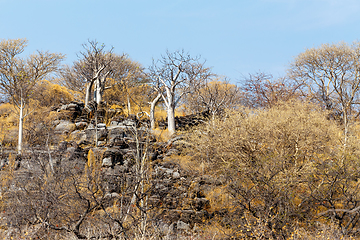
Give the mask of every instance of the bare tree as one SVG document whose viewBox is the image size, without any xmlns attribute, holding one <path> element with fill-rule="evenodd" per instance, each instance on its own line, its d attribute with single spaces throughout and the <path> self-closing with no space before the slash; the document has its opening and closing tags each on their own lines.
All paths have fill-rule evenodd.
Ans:
<svg viewBox="0 0 360 240">
<path fill-rule="evenodd" d="M 301 98 L 302 96 L 300 91 L 302 84 L 294 81 L 287 78 L 281 78 L 275 79 L 271 74 L 267 74 L 262 72 L 260 72 L 253 74 L 249 74 L 249 76 L 244 78 L 240 88 L 243 94 L 242 104 L 248 107 L 255 108 L 270 108 L 280 102 L 285 102 L 293 98 Z"/>
<path fill-rule="evenodd" d="M 111 64 L 114 59 L 112 54 L 113 48 L 105 52 L 105 45 L 103 44 L 99 46 L 96 41 L 89 41 L 89 45 L 84 45 L 85 51 L 80 53 L 83 57 L 82 61 L 79 63 L 84 65 L 77 65 L 78 70 L 80 68 L 81 75 L 85 78 L 87 82 L 86 93 L 86 98 L 85 103 L 86 107 L 90 98 L 91 88 L 94 83 L 94 98 L 98 105 L 101 102 L 106 80 L 112 71 Z"/>
<path fill-rule="evenodd" d="M 35 54 L 31 55 L 27 58 L 20 58 L 18 55 L 22 53 L 27 44 L 27 40 L 23 39 L 18 39 L 14 40 L 4 40 L 0 42 L 0 88 L 3 93 L 9 96 L 12 102 L 19 110 L 19 124 L 18 147 L 18 152 L 20 155 L 22 150 L 23 126 L 24 119 L 27 115 L 24 111 L 33 93 L 34 87 L 38 81 L 44 78 L 48 74 L 57 70 L 60 62 L 65 57 L 60 54 L 39 51 Z"/>
<path fill-rule="evenodd" d="M 64 68 L 62 75 L 66 84 L 64 85 L 68 85 L 72 88 L 82 90 L 82 86 L 86 85 L 85 96 L 85 106 L 89 106 L 88 105 L 92 98 L 92 89 L 94 86 L 94 99 L 98 104 L 102 100 L 102 96 L 105 89 L 106 80 L 110 75 L 113 70 L 112 66 L 115 56 L 113 53 L 113 48 L 106 50 L 104 44 L 100 45 L 97 41 L 93 40 L 88 40 L 88 44 L 83 44 L 84 51 L 80 52 L 79 60 L 75 61 L 72 67 L 68 67 Z"/>
<path fill-rule="evenodd" d="M 88 44 L 83 44 L 84 51 L 80 53 L 79 60 L 75 61 L 72 67 L 67 66 L 62 73 L 62 79 L 63 85 L 75 91 L 81 92 L 85 92 L 85 106 L 93 99 L 99 104 L 104 97 L 112 101 L 115 99 L 124 101 L 122 95 L 127 96 L 127 102 L 130 102 L 131 95 L 129 89 L 147 81 L 143 71 L 143 67 L 138 63 L 132 60 L 125 54 L 121 54 L 121 55 L 113 53 L 113 48 L 106 50 L 104 44 L 100 44 L 95 41 L 89 41 Z M 114 90 L 107 94 L 105 90 L 110 88 Z M 93 88 L 94 90 L 94 94 L 92 94 Z"/>
<path fill-rule="evenodd" d="M 308 49 L 304 52 L 298 55 L 290 66 L 289 72 L 289 76 L 304 85 L 309 95 L 324 105 L 326 109 L 340 112 L 345 132 L 344 143 L 346 145 L 348 134 L 349 123 L 350 119 L 353 114 L 354 106 L 359 103 L 360 69 L 360 43 L 356 42 L 351 45 L 342 42 L 337 44 L 324 44 L 317 48 Z"/>
<path fill-rule="evenodd" d="M 205 81 L 203 85 L 195 90 L 193 94 L 188 95 L 186 99 L 186 107 L 189 108 L 192 113 L 198 113 L 204 111 L 208 111 L 213 118 L 224 110 L 236 107 L 240 102 L 241 99 L 240 94 L 240 90 L 235 84 L 230 84 L 227 79 L 221 80 L 216 80 L 210 81 Z"/>
<path fill-rule="evenodd" d="M 199 57 L 193 58 L 183 50 L 172 53 L 168 51 L 157 61 L 153 63 L 149 70 L 150 72 L 150 77 L 152 78 L 153 86 L 161 95 L 167 110 L 168 126 L 169 133 L 175 133 L 175 110 L 179 102 L 183 96 L 193 91 L 199 83 L 207 79 L 211 74 L 209 68 L 205 68 L 203 63 L 199 63 Z"/>
</svg>

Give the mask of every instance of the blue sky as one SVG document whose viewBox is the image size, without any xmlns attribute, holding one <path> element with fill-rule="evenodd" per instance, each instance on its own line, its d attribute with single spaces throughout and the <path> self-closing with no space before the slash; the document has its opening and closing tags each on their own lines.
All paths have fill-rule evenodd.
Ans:
<svg viewBox="0 0 360 240">
<path fill-rule="evenodd" d="M 276 77 L 283 76 L 288 65 L 294 57 L 308 48 L 316 47 L 324 43 L 335 43 L 341 41 L 351 43 L 360 39 L 360 1 L 355 0 L 212 0 L 68 0 L 0 0 L 0 39 L 27 38 L 29 42 L 25 55 L 38 49 L 67 54 L 66 64 L 70 64 L 77 59 L 77 53 L 82 50 L 82 44 L 89 39 L 94 39 L 108 46 L 113 46 L 116 53 L 126 53 L 134 60 L 146 67 L 167 50 L 172 51 L 183 49 L 193 55 L 200 55 L 206 62 L 206 66 L 212 67 L 214 73 L 227 76 L 235 83 L 248 74 L 260 71 L 272 74 Z"/>
</svg>

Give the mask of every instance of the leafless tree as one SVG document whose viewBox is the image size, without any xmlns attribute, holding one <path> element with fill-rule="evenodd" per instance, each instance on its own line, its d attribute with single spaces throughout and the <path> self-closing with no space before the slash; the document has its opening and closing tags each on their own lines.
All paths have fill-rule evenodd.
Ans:
<svg viewBox="0 0 360 240">
<path fill-rule="evenodd" d="M 221 80 L 216 79 L 211 81 L 210 80 L 206 81 L 199 87 L 195 89 L 194 93 L 187 96 L 185 101 L 186 107 L 192 113 L 197 113 L 201 112 L 206 111 L 213 117 L 214 117 L 222 112 L 226 109 L 232 109 L 239 105 L 241 101 L 241 93 L 239 88 L 235 85 L 230 83 L 227 79 Z"/>
<path fill-rule="evenodd" d="M 27 40 L 23 39 L 17 39 L 15 40 L 4 40 L 0 42 L 0 90 L 5 94 L 10 97 L 12 103 L 16 106 L 19 111 L 19 123 L 18 146 L 18 152 L 20 155 L 22 150 L 23 130 L 23 126 L 24 118 L 28 115 L 23 111 L 25 110 L 33 92 L 33 90 L 37 82 L 49 74 L 57 70 L 60 62 L 64 57 L 64 55 L 39 51 L 35 54 L 30 55 L 28 58 L 20 58 L 19 56 L 24 50 L 27 44 Z"/>
<path fill-rule="evenodd" d="M 302 84 L 289 79 L 284 77 L 282 77 L 275 79 L 271 74 L 267 74 L 263 72 L 259 72 L 254 74 L 249 74 L 249 76 L 244 78 L 241 84 L 240 88 L 243 95 L 242 100 L 242 104 L 248 107 L 255 108 L 270 108 L 280 102 L 288 101 L 295 98 L 302 98 L 303 96 L 300 90 L 301 90 Z"/>
<path fill-rule="evenodd" d="M 193 91 L 193 89 L 197 87 L 197 85 L 211 76 L 210 69 L 204 67 L 204 63 L 199 63 L 199 57 L 193 58 L 183 50 L 170 53 L 168 50 L 158 61 L 154 61 L 152 66 L 149 69 L 149 76 L 151 77 L 153 86 L 161 96 L 167 109 L 168 129 L 170 133 L 175 133 L 175 110 L 183 96 Z"/>
<path fill-rule="evenodd" d="M 113 53 L 113 48 L 110 48 L 110 50 L 106 50 L 104 44 L 100 44 L 94 40 L 88 40 L 88 44 L 83 44 L 84 51 L 80 52 L 79 56 L 79 60 L 75 61 L 72 67 L 68 67 L 64 68 L 63 74 L 64 82 L 73 89 L 77 89 L 81 90 L 84 85 L 85 87 L 85 106 L 88 106 L 89 101 L 91 101 L 92 97 L 91 95 L 93 86 L 94 88 L 94 99 L 98 104 L 102 99 L 103 91 L 104 91 L 107 79 L 113 71 L 112 64 L 116 56 Z"/>
<path fill-rule="evenodd" d="M 146 78 L 143 72 L 143 67 L 138 63 L 132 60 L 125 54 L 118 55 L 113 52 L 113 48 L 106 50 L 105 44 L 99 44 L 98 42 L 89 40 L 88 43 L 83 45 L 84 51 L 80 52 L 79 60 L 75 61 L 71 67 L 67 66 L 62 73 L 63 84 L 70 89 L 80 92 L 85 92 L 85 105 L 88 106 L 88 104 L 92 99 L 99 104 L 106 95 L 107 99 L 114 100 L 114 98 L 120 99 L 123 97 L 119 95 L 119 91 L 123 94 L 127 96 L 127 102 L 130 103 L 131 94 L 129 90 L 136 85 L 142 83 L 146 82 Z M 115 89 L 109 94 L 105 94 L 105 89 Z M 92 95 L 92 89 L 94 89 L 94 93 Z"/>
<path fill-rule="evenodd" d="M 348 138 L 349 123 L 354 115 L 354 108 L 359 102 L 360 72 L 360 43 L 356 42 L 351 45 L 342 42 L 337 44 L 324 44 L 317 48 L 308 49 L 304 52 L 298 55 L 290 65 L 289 76 L 305 86 L 308 94 L 314 99 L 323 104 L 326 109 L 340 112 L 341 114 L 345 135 L 344 142 L 345 146 Z"/>
</svg>

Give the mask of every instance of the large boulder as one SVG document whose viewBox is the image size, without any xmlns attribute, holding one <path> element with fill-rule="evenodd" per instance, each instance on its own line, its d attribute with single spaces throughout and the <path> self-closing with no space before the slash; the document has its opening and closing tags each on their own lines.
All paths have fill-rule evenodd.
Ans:
<svg viewBox="0 0 360 240">
<path fill-rule="evenodd" d="M 57 133 L 64 134 L 68 134 L 75 130 L 76 129 L 76 125 L 70 121 L 65 120 L 61 120 L 56 126 L 54 130 L 56 134 Z"/>
</svg>

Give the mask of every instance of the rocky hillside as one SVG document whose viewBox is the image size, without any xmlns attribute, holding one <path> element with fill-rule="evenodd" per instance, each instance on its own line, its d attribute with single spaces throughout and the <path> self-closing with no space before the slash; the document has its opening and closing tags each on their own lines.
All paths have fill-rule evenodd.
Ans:
<svg viewBox="0 0 360 240">
<path fill-rule="evenodd" d="M 89 168 L 90 154 L 94 155 L 99 167 L 98 174 L 102 189 L 101 208 L 106 209 L 111 208 L 115 203 L 126 202 L 141 209 L 144 205 L 142 201 L 146 198 L 146 207 L 148 214 L 149 221 L 155 227 L 159 237 L 170 237 L 179 233 L 187 233 L 194 232 L 209 219 L 215 216 L 217 212 L 211 211 L 211 203 L 206 196 L 212 186 L 223 184 L 222 180 L 200 175 L 189 167 L 184 168 L 179 160 L 179 154 L 186 145 L 181 135 L 174 136 L 166 141 L 162 141 L 148 129 L 148 121 L 139 119 L 133 115 L 126 117 L 119 109 L 106 109 L 106 106 L 99 106 L 96 112 L 96 106 L 85 108 L 83 102 L 72 102 L 68 104 L 52 108 L 53 112 L 58 116 L 53 122 L 53 137 L 59 141 L 53 149 L 34 149 L 15 159 L 16 168 L 13 173 L 24 181 L 31 181 L 31 176 L 37 172 L 41 172 L 42 167 L 51 168 L 55 172 L 65 168 L 78 169 L 77 174 L 81 175 L 87 172 Z M 186 128 L 203 121 L 204 116 L 179 117 L 177 123 L 179 128 Z M 137 196 L 139 203 L 130 197 L 136 192 L 141 181 L 146 184 L 146 189 L 141 192 L 142 196 Z M 10 157 L 6 151 L 3 155 L 3 167 L 10 163 Z M 34 160 L 34 153 L 37 159 L 47 159 L 43 165 Z M 78 238 L 84 234 L 78 229 L 73 231 Z M 129 188 L 124 192 L 125 187 Z"/>
</svg>

